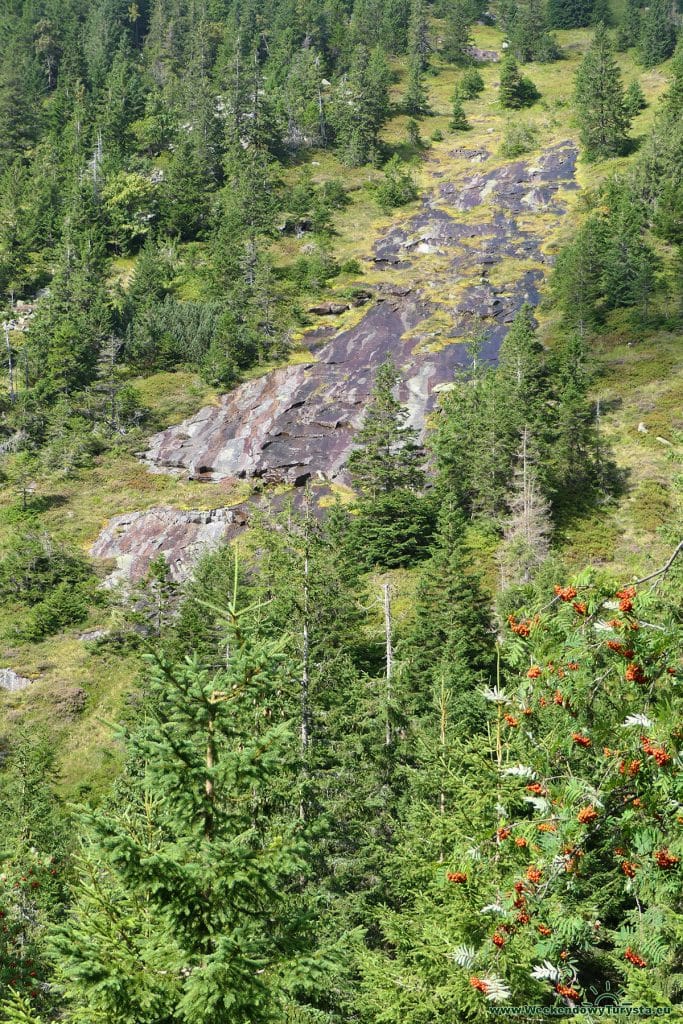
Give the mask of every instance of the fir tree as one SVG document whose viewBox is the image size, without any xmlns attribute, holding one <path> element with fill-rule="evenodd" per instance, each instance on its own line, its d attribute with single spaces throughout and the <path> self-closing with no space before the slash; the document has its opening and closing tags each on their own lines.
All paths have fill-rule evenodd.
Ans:
<svg viewBox="0 0 683 1024">
<path fill-rule="evenodd" d="M 621 154 L 625 149 L 630 121 L 625 109 L 623 87 L 619 68 L 614 58 L 607 30 L 602 25 L 597 28 L 590 47 L 576 74 L 575 85 L 575 99 L 581 139 L 587 159 L 601 159 Z"/>
<path fill-rule="evenodd" d="M 364 494 L 372 498 L 400 489 L 418 490 L 424 484 L 424 476 L 421 468 L 422 452 L 418 445 L 416 431 L 406 426 L 408 413 L 395 396 L 395 391 L 400 380 L 400 376 L 393 362 L 386 362 L 379 368 L 363 423 L 355 438 L 355 447 L 348 460 L 348 470 L 354 485 Z"/>
</svg>

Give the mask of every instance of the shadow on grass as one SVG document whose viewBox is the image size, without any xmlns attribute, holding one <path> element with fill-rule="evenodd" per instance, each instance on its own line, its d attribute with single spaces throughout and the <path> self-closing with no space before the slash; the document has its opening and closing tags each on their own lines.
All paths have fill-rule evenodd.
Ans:
<svg viewBox="0 0 683 1024">
<path fill-rule="evenodd" d="M 63 507 L 67 502 L 67 496 L 60 494 L 34 496 L 27 500 L 25 509 L 20 505 L 11 506 L 0 510 L 0 524 L 8 525 L 23 524 L 29 524 L 38 516 L 53 509 Z"/>
</svg>

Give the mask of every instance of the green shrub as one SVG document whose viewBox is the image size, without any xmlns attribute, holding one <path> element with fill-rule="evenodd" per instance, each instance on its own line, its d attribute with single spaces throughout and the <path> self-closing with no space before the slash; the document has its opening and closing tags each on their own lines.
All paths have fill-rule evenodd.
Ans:
<svg viewBox="0 0 683 1024">
<path fill-rule="evenodd" d="M 394 156 L 386 166 L 384 179 L 376 188 L 375 194 L 380 208 L 386 213 L 397 207 L 403 206 L 415 200 L 418 195 L 418 190 L 411 173 L 400 160 L 398 156 Z"/>
<path fill-rule="evenodd" d="M 301 256 L 297 259 L 291 268 L 288 275 L 291 280 L 299 291 L 310 290 L 314 291 L 323 287 L 327 280 L 338 275 L 340 271 L 339 265 L 330 252 L 323 248 L 315 248 L 309 254 Z"/>
<path fill-rule="evenodd" d="M 508 121 L 505 127 L 502 143 L 500 147 L 500 155 L 508 159 L 512 159 L 535 149 L 538 143 L 538 132 L 535 126 L 527 122 L 519 121 Z"/>
<path fill-rule="evenodd" d="M 35 641 L 55 633 L 67 626 L 85 621 L 92 606 L 102 600 L 102 594 L 97 588 L 97 579 L 90 565 L 80 553 L 57 543 L 47 533 L 27 532 L 12 537 L 0 562 L 0 598 L 10 606 L 23 605 L 29 608 L 17 633 L 24 640 Z"/>
<path fill-rule="evenodd" d="M 92 569 L 81 554 L 56 543 L 47 533 L 28 532 L 12 536 L 0 560 L 0 600 L 19 602 L 32 606 L 45 600 L 46 595 L 62 584 L 74 586 L 92 578 Z"/>
<path fill-rule="evenodd" d="M 476 68 L 467 68 L 464 72 L 458 85 L 458 89 L 462 98 L 470 100 L 475 98 L 484 90 L 485 86 L 484 79 Z"/>
<path fill-rule="evenodd" d="M 21 639 L 36 641 L 56 633 L 66 627 L 83 622 L 87 619 L 90 608 L 96 595 L 92 583 L 88 582 L 75 585 L 68 583 L 61 583 L 31 610 L 20 630 Z"/>
<path fill-rule="evenodd" d="M 345 274 L 359 274 L 363 272 L 361 264 L 357 258 L 349 258 L 341 263 L 340 268 L 340 273 Z"/>
</svg>

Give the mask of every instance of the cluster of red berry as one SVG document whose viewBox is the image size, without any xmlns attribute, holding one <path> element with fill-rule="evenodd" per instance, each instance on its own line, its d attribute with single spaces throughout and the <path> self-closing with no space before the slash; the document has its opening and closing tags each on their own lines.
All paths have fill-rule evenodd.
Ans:
<svg viewBox="0 0 683 1024">
<path fill-rule="evenodd" d="M 634 656 L 634 651 L 618 641 L 612 640 L 607 640 L 607 647 L 614 652 L 628 659 L 632 659 Z"/>
<path fill-rule="evenodd" d="M 574 988 L 558 982 L 555 987 L 556 994 L 569 999 L 576 1000 L 580 1000 L 580 995 Z"/>
<path fill-rule="evenodd" d="M 633 607 L 633 600 L 636 595 L 636 590 L 634 586 L 629 586 L 616 592 L 616 597 L 620 599 L 619 607 L 622 612 L 627 613 L 631 612 Z"/>
<path fill-rule="evenodd" d="M 654 852 L 654 857 L 658 867 L 664 870 L 669 870 L 674 869 L 679 862 L 680 858 L 670 853 L 670 851 L 666 848 L 661 848 L 663 849 Z"/>
<path fill-rule="evenodd" d="M 476 990 L 482 992 L 483 994 L 487 994 L 489 990 L 489 985 L 481 979 L 474 976 L 469 979 L 470 985 Z"/>
<path fill-rule="evenodd" d="M 660 767 L 665 767 L 671 760 L 671 755 L 662 747 L 656 746 L 649 737 L 641 736 L 641 743 L 643 750 L 647 755 L 653 757 L 656 763 Z"/>
<path fill-rule="evenodd" d="M 624 958 L 636 967 L 643 968 L 647 966 L 647 962 L 629 947 L 627 947 L 624 954 Z"/>
</svg>

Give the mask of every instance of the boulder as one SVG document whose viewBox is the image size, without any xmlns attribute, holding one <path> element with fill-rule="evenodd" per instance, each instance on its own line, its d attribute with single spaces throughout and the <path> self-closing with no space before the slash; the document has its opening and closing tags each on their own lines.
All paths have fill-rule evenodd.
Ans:
<svg viewBox="0 0 683 1024">
<path fill-rule="evenodd" d="M 2 668 L 0 671 L 0 689 L 12 692 L 23 691 L 32 685 L 35 680 L 21 676 L 13 670 L 8 668 Z"/>
<path fill-rule="evenodd" d="M 321 316 L 338 315 L 349 310 L 352 306 L 348 303 L 342 303 L 330 301 L 309 307 L 308 312 L 312 314 Z"/>
</svg>

